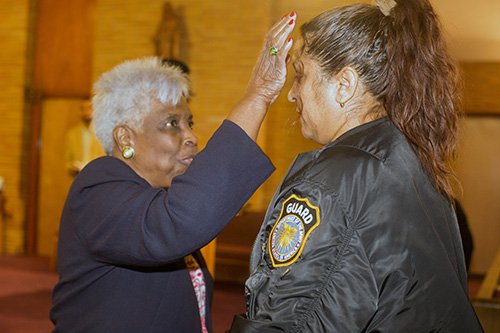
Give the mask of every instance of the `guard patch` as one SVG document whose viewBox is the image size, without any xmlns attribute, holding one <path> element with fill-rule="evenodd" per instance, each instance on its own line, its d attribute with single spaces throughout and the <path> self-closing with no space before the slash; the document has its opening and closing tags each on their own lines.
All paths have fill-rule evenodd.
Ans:
<svg viewBox="0 0 500 333">
<path fill-rule="evenodd" d="M 273 267 L 288 266 L 298 259 L 311 232 L 319 225 L 320 221 L 319 208 L 311 204 L 307 198 L 299 198 L 295 194 L 286 199 L 283 203 L 280 215 L 277 222 L 273 228 L 269 236 L 269 251 Z"/>
</svg>

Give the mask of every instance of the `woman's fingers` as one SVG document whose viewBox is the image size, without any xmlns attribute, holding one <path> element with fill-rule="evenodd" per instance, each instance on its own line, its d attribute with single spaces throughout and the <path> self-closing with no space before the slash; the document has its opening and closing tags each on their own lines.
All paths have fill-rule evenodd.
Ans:
<svg viewBox="0 0 500 333">
<path fill-rule="evenodd" d="M 286 64 L 288 64 L 288 60 L 287 62 L 286 60 L 289 52 L 293 44 L 293 40 L 292 37 L 289 37 L 284 45 L 280 51 L 280 55 L 279 56 L 285 60 L 286 62 Z"/>
<path fill-rule="evenodd" d="M 291 13 L 284 16 L 277 22 L 275 24 L 270 30 L 269 33 L 270 38 L 273 38 L 279 34 L 286 26 L 291 24 L 290 23 L 291 21 L 295 22 L 296 16 L 296 14 L 293 10 Z"/>
<path fill-rule="evenodd" d="M 292 12 L 284 17 L 268 31 L 265 39 L 263 48 L 260 54 L 247 87 L 247 93 L 251 95 L 258 96 L 268 105 L 272 103 L 278 96 L 285 83 L 286 79 L 287 69 L 286 71 L 288 53 L 294 41 L 289 36 L 295 26 L 296 13 Z"/>
<path fill-rule="evenodd" d="M 295 26 L 296 16 L 295 12 L 291 12 L 290 14 L 286 15 L 279 21 L 274 25 L 268 33 L 264 45 L 264 49 L 266 49 L 270 52 L 273 57 L 279 54 L 279 53 L 286 54 L 285 50 L 282 50 L 283 47 L 287 47 L 291 41 L 288 36 L 293 30 Z"/>
<path fill-rule="evenodd" d="M 293 12 L 286 15 L 269 30 L 264 40 L 263 46 L 253 70 L 244 96 L 228 115 L 228 119 L 236 123 L 254 140 L 256 140 L 257 134 L 269 106 L 275 101 L 285 84 L 287 71 L 286 66 L 289 60 L 288 53 L 292 45 L 292 40 L 289 36 L 295 26 L 296 14 Z"/>
</svg>

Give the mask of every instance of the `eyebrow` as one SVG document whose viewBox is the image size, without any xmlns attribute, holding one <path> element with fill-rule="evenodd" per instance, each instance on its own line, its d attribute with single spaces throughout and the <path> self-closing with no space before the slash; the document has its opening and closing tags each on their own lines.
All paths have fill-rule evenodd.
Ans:
<svg viewBox="0 0 500 333">
<path fill-rule="evenodd" d="M 173 113 L 169 113 L 163 118 L 162 122 L 173 118 L 182 119 L 183 117 L 183 115 L 175 112 L 171 112 Z M 187 121 L 192 121 L 193 119 L 193 114 L 191 114 L 187 117 Z"/>
</svg>

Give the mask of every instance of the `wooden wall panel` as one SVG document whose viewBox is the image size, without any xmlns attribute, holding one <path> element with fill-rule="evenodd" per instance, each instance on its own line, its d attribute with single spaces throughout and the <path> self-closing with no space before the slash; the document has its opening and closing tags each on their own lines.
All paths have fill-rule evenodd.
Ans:
<svg viewBox="0 0 500 333">
<path fill-rule="evenodd" d="M 94 17 L 95 0 L 38 0 L 38 6 L 37 31 L 35 51 L 35 86 L 44 96 L 53 97 L 86 97 L 90 93 L 91 83 L 93 43 Z"/>
<path fill-rule="evenodd" d="M 26 228 L 26 252 L 30 254 L 37 253 L 36 249 L 44 248 L 44 243 L 47 239 L 46 234 L 51 232 L 51 227 L 46 227 L 44 223 L 43 210 L 48 206 L 38 200 L 46 191 L 44 179 L 36 179 L 41 173 L 39 169 L 40 151 L 38 140 L 43 143 L 43 138 L 39 137 L 38 127 L 42 134 L 60 131 L 57 122 L 44 122 L 41 114 L 43 107 L 39 104 L 48 98 L 86 98 L 90 95 L 92 72 L 92 59 L 94 39 L 94 17 L 96 0 L 36 0 L 36 13 L 33 76 L 33 89 L 42 100 L 36 102 L 32 110 L 32 118 L 37 121 L 32 124 L 30 168 L 29 195 Z M 57 149 L 50 152 L 57 155 Z M 47 146 L 43 153 L 48 154 Z M 53 223 L 58 224 L 57 218 Z M 63 120 L 64 113 L 60 113 Z"/>
<path fill-rule="evenodd" d="M 73 126 L 79 123 L 80 107 L 82 100 L 61 98 L 51 99 L 45 98 L 41 106 L 41 141 L 39 176 L 38 207 L 36 245 L 36 253 L 39 255 L 49 256 L 53 254 L 54 246 L 54 237 L 58 231 L 61 214 L 67 193 L 73 180 L 70 176 L 65 167 L 65 145 L 68 131 Z"/>
<path fill-rule="evenodd" d="M 478 114 L 500 114 L 500 62 L 463 62 L 461 65 L 465 82 L 464 105 L 465 110 L 467 113 Z"/>
</svg>

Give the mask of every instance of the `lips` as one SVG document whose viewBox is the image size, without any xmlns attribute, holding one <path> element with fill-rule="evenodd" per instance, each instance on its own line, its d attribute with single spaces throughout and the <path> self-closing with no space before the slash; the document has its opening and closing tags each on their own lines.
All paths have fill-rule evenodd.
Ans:
<svg viewBox="0 0 500 333">
<path fill-rule="evenodd" d="M 184 164 L 188 165 L 188 167 L 191 163 L 193 159 L 194 158 L 186 158 L 182 160 Z"/>
<path fill-rule="evenodd" d="M 191 154 L 185 157 L 180 160 L 181 163 L 187 166 L 189 166 L 193 160 L 193 158 L 194 158 L 196 154 Z"/>
</svg>

